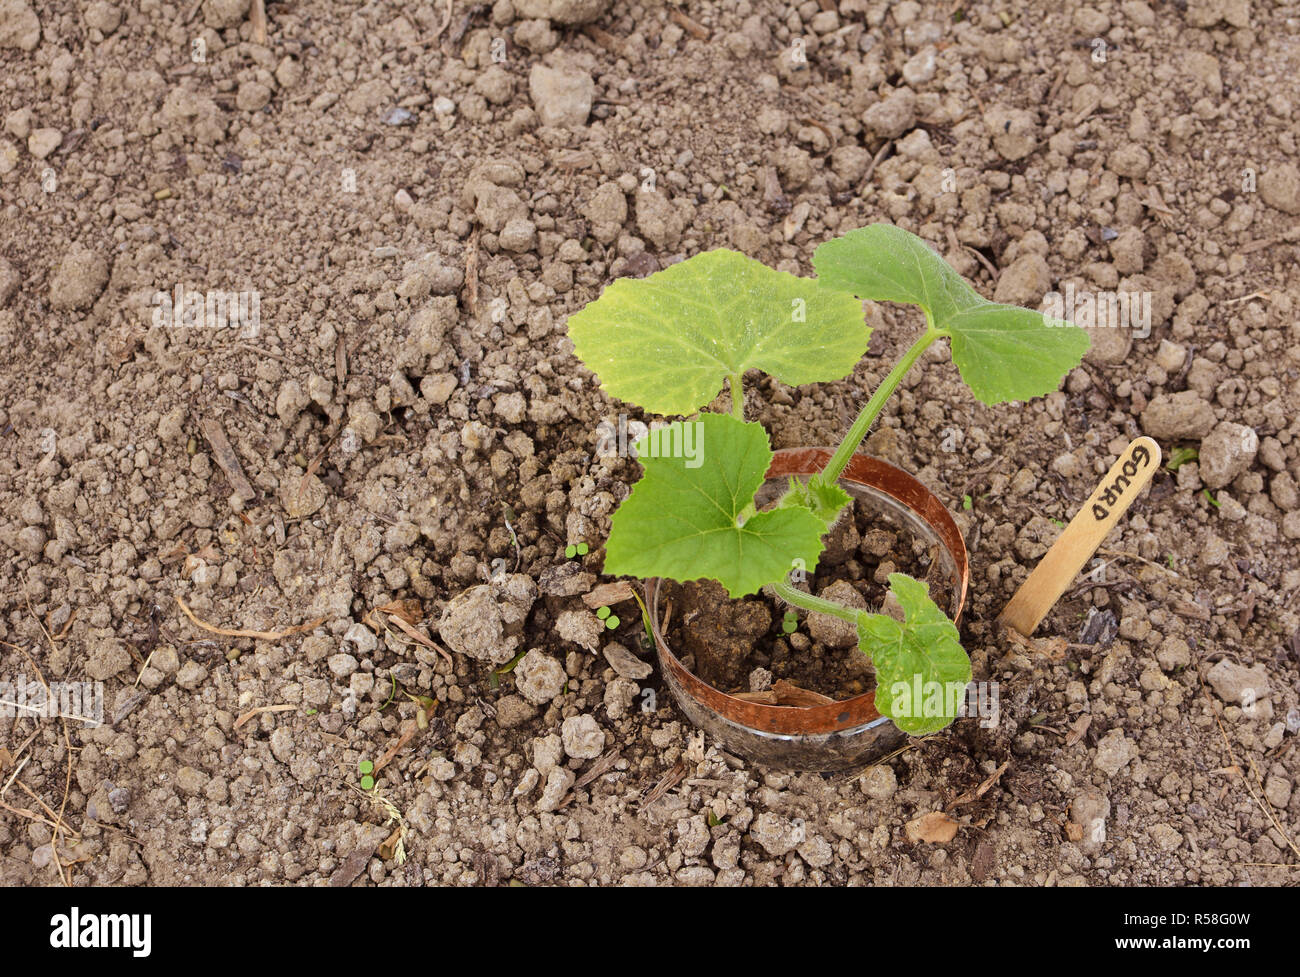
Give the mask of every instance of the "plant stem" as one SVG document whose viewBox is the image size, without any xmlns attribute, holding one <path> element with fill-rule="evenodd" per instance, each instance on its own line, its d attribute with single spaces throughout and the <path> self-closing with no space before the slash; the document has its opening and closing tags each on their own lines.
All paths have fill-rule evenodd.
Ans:
<svg viewBox="0 0 1300 977">
<path fill-rule="evenodd" d="M 729 389 L 732 405 L 732 415 L 743 423 L 744 419 L 744 395 L 741 374 L 730 374 L 729 379 Z"/>
<path fill-rule="evenodd" d="M 772 584 L 773 589 L 782 600 L 810 611 L 831 615 L 856 624 L 861 612 L 828 600 L 811 595 L 794 587 L 785 579 Z"/>
<path fill-rule="evenodd" d="M 927 312 L 927 331 L 907 351 L 881 383 L 855 420 L 846 436 L 827 465 L 819 475 L 814 476 L 824 485 L 835 484 L 861 443 L 886 402 L 906 374 L 925 351 L 941 334 L 934 329 Z"/>
</svg>

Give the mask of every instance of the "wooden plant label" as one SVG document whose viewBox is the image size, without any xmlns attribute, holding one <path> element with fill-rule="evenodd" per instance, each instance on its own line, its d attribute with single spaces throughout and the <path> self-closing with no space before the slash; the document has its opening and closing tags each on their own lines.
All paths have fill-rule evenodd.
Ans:
<svg viewBox="0 0 1300 977">
<path fill-rule="evenodd" d="M 1031 636 L 1043 618 L 1073 581 L 1118 521 L 1149 482 L 1160 466 L 1161 450 L 1153 439 L 1143 436 L 1132 441 L 1095 490 L 1001 612 L 998 620 L 1027 637 Z"/>
</svg>

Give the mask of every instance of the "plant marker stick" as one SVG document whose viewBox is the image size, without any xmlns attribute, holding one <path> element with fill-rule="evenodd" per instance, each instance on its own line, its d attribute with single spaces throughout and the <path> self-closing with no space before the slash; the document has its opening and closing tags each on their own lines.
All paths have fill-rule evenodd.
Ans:
<svg viewBox="0 0 1300 977">
<path fill-rule="evenodd" d="M 1153 439 L 1143 436 L 1134 440 L 1111 468 L 1092 495 L 1064 530 L 1002 611 L 998 620 L 1027 637 L 1032 635 L 1041 621 L 1065 591 L 1132 503 L 1146 486 L 1160 466 L 1161 450 Z"/>
</svg>

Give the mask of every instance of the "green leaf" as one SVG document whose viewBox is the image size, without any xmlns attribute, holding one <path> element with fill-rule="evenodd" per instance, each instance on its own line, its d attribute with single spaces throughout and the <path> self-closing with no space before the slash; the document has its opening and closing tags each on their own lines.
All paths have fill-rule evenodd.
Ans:
<svg viewBox="0 0 1300 977">
<path fill-rule="evenodd" d="M 658 434 L 661 451 L 652 456 L 646 436 L 637 442 L 638 454 L 646 472 L 612 518 L 604 565 L 606 574 L 669 578 L 680 581 L 707 578 L 721 582 L 733 598 L 747 595 L 783 577 L 798 558 L 811 573 L 821 551 L 825 524 L 807 509 L 795 507 L 755 513 L 738 525 L 739 518 L 753 504 L 754 494 L 763 481 L 773 455 L 766 432 L 760 424 L 742 422 L 730 415 L 705 413 L 696 420 L 671 424 Z M 673 457 L 663 446 L 684 444 L 684 425 L 697 425 L 692 436 L 697 449 L 695 457 Z"/>
<path fill-rule="evenodd" d="M 1194 461 L 1198 461 L 1199 455 L 1198 449 L 1187 447 L 1174 448 L 1171 453 L 1168 461 L 1165 466 L 1168 471 L 1173 472 L 1177 472 L 1182 465 Z"/>
<path fill-rule="evenodd" d="M 732 250 L 714 250 L 697 255 L 643 279 L 619 279 L 607 287 L 601 297 L 570 317 L 567 326 L 578 358 L 597 375 L 608 394 L 662 415 L 689 414 L 715 399 L 725 378 L 755 367 L 790 385 L 836 380 L 848 375 L 865 352 L 870 330 L 865 324 L 860 303 L 844 292 L 823 288 L 817 281 L 779 272 Z"/>
<path fill-rule="evenodd" d="M 780 507 L 800 506 L 813 512 L 824 524 L 824 532 L 834 524 L 841 511 L 851 500 L 851 496 L 837 483 L 824 484 L 816 479 L 805 480 L 790 478 L 790 491 L 781 500 Z"/>
<path fill-rule="evenodd" d="M 820 245 L 812 259 L 820 282 L 870 300 L 909 303 L 923 307 L 934 332 L 950 338 L 953 360 L 975 397 L 986 404 L 1029 399 L 1054 391 L 1065 373 L 1079 364 L 1090 343 L 1086 332 L 1066 322 L 1044 316 L 1041 312 L 987 301 L 919 237 L 892 225 L 872 224 Z"/>
<path fill-rule="evenodd" d="M 930 598 L 927 585 L 901 573 L 889 574 L 890 587 L 904 612 L 905 624 L 883 614 L 864 614 L 859 617 L 858 630 L 859 648 L 872 658 L 877 672 L 876 708 L 904 731 L 916 735 L 935 732 L 949 725 L 956 716 L 957 706 L 965 701 L 965 688 L 972 676 L 969 658 L 961 646 L 956 626 Z"/>
</svg>

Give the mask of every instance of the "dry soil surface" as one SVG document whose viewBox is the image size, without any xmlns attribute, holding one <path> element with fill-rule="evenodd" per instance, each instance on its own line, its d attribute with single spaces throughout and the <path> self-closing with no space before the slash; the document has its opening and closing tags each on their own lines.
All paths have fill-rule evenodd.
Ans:
<svg viewBox="0 0 1300 977">
<path fill-rule="evenodd" d="M 529 0 L 346 3 L 242 0 L 0 0 L 0 672 L 0 681 L 102 682 L 105 722 L 0 717 L 0 882 L 7 884 L 1250 884 L 1295 882 L 1298 870 L 1300 498 L 1300 170 L 1300 6 L 1276 0 L 1042 2 Z M 603 632 L 579 596 L 598 582 L 608 518 L 638 473 L 635 461 L 598 455 L 598 426 L 624 410 L 573 357 L 564 320 L 618 276 L 643 275 L 704 249 L 727 246 L 803 275 L 818 242 L 878 219 L 918 232 L 989 296 L 1033 306 L 1050 290 L 1150 292 L 1150 330 L 1098 329 L 1089 358 L 1049 397 L 995 409 L 977 404 L 937 347 L 891 403 L 868 449 L 918 474 L 961 519 L 972 554 L 972 596 L 962 632 L 979 680 L 999 682 L 1002 711 L 993 729 L 969 718 L 857 776 L 764 771 L 695 738 L 646 662 L 630 603 L 617 633 Z M 1030 644 L 1007 641 L 991 620 L 1128 441 L 1141 432 L 1200 456 L 1159 477 Z M 915 310 L 871 306 L 872 350 L 848 380 L 801 390 L 759 381 L 749 403 L 778 446 L 833 442 L 920 325 Z M 156 296 L 243 293 L 246 323 L 170 317 Z M 915 841 L 906 824 L 936 810 L 957 821 L 950 842 Z M 358 763 L 386 757 L 372 793 L 359 790 Z M 200 622 L 286 637 L 221 636 L 185 617 L 178 597 Z M 491 667 L 528 652 L 496 681 Z"/>
</svg>

